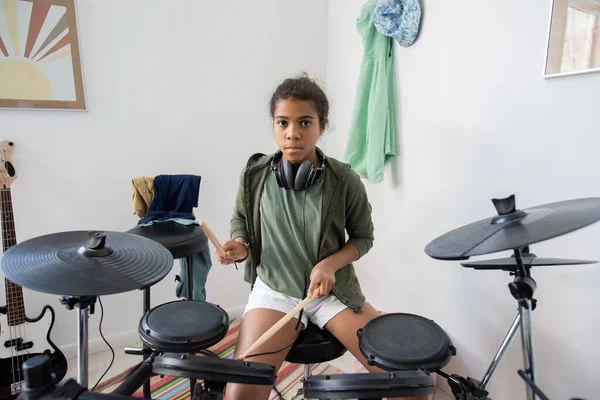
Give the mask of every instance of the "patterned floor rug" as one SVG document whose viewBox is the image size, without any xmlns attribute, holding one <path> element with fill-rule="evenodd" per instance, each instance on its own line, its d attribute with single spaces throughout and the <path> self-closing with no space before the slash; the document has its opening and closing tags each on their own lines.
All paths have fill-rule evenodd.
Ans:
<svg viewBox="0 0 600 400">
<path fill-rule="evenodd" d="M 162 378 L 158 376 L 151 377 L 151 390 L 153 399 L 162 400 L 180 400 L 189 399 L 190 393 L 189 380 L 186 378 L 181 378 L 166 376 Z M 301 385 L 301 380 L 304 374 L 304 365 L 294 364 L 285 362 L 279 371 L 277 378 L 276 385 L 277 390 L 282 394 L 284 398 L 289 399 Z M 232 359 L 236 341 L 240 326 L 241 319 L 235 319 L 230 322 L 230 327 L 225 337 L 217 344 L 209 349 L 221 358 Z M 312 374 L 338 374 L 343 372 L 327 363 L 317 364 L 312 366 Z M 104 393 L 108 393 L 115 389 L 122 381 L 123 376 L 121 379 L 113 379 L 107 386 L 106 384 L 96 390 Z M 276 400 L 280 398 L 276 391 L 272 390 L 270 400 Z M 141 388 L 133 395 L 136 397 L 143 397 Z"/>
</svg>

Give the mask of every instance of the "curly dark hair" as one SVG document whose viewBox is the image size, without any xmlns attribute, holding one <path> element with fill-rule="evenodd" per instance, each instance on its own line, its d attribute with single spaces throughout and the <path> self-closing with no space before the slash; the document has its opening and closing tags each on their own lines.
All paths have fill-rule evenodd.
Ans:
<svg viewBox="0 0 600 400">
<path fill-rule="evenodd" d="M 274 117 L 275 109 L 278 102 L 285 99 L 305 100 L 311 102 L 316 110 L 319 118 L 320 127 L 324 128 L 328 125 L 329 102 L 324 92 L 318 84 L 305 73 L 296 78 L 289 78 L 284 80 L 277 88 L 273 94 L 270 101 L 270 111 L 271 117 Z"/>
</svg>

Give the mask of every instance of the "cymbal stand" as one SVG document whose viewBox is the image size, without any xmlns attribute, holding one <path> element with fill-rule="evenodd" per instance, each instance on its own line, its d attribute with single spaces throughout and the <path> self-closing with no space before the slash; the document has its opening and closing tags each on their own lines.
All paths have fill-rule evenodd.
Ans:
<svg viewBox="0 0 600 400">
<path fill-rule="evenodd" d="M 60 298 L 61 303 L 66 306 L 67 310 L 71 310 L 75 307 L 78 308 L 77 320 L 78 346 L 77 350 L 78 356 L 78 383 L 83 387 L 88 387 L 88 359 L 89 355 L 88 342 L 88 327 L 89 315 L 94 313 L 97 296 L 72 296 L 74 297 L 64 296 Z"/>
<path fill-rule="evenodd" d="M 509 288 L 514 298 L 518 301 L 519 309 L 523 358 L 525 373 L 531 382 L 537 384 L 537 370 L 535 362 L 534 343 L 532 321 L 532 312 L 535 305 L 536 301 L 533 297 L 536 287 L 536 283 L 531 276 L 530 272 L 530 268 L 526 268 L 523 264 L 521 256 L 521 249 L 515 249 L 514 254 L 518 269 L 514 272 L 515 278 L 513 282 L 509 284 Z M 532 387 L 527 386 L 526 391 L 528 400 L 536 400 L 537 396 Z"/>
<path fill-rule="evenodd" d="M 456 399 L 487 399 L 488 388 L 499 365 L 506 352 L 511 346 L 516 334 L 520 329 L 521 335 L 524 369 L 518 372 L 528 384 L 526 390 L 528 400 L 547 399 L 536 384 L 537 381 L 531 312 L 536 308 L 537 300 L 533 297 L 536 287 L 536 283 L 531 276 L 530 267 L 523 264 L 522 257 L 523 251 L 529 255 L 529 247 L 521 249 L 513 249 L 518 269 L 509 275 L 514 276 L 513 282 L 509 283 L 509 289 L 512 295 L 518 302 L 518 312 L 481 381 L 467 377 L 466 379 L 457 375 L 448 375 L 439 370 L 438 374 L 447 379 Z"/>
<path fill-rule="evenodd" d="M 529 381 L 535 385 L 537 380 L 536 374 L 537 370 L 535 362 L 534 346 L 532 320 L 531 315 L 537 304 L 537 300 L 533 297 L 536 287 L 536 281 L 531 277 L 530 266 L 524 266 L 522 259 L 522 251 L 529 252 L 529 247 L 522 249 L 514 249 L 514 256 L 518 267 L 516 271 L 510 273 L 515 279 L 508 285 L 511 293 L 518 303 L 518 313 L 498 350 L 493 359 L 481 382 L 480 387 L 485 390 L 489 385 L 500 362 L 505 353 L 511 345 L 517 332 L 520 327 L 524 368 L 523 372 Z M 536 392 L 531 386 L 527 386 L 526 391 L 528 400 L 536 400 Z"/>
</svg>

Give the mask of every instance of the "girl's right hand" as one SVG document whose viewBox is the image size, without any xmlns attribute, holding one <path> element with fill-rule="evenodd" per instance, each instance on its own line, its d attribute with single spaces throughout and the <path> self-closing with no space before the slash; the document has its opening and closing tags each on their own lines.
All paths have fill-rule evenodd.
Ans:
<svg viewBox="0 0 600 400">
<path fill-rule="evenodd" d="M 221 245 L 226 254 L 224 258 L 218 250 L 216 250 L 216 256 L 218 260 L 221 264 L 228 265 L 233 263 L 246 258 L 248 254 L 248 249 L 243 244 L 238 242 L 234 240 L 230 240 L 221 244 Z"/>
</svg>

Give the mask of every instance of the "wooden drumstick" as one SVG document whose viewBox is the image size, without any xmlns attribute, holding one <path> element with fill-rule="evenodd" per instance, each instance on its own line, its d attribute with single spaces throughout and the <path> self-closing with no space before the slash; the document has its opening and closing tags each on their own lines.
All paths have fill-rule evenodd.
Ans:
<svg viewBox="0 0 600 400">
<path fill-rule="evenodd" d="M 203 228 L 207 236 L 212 243 L 224 258 L 226 258 L 226 253 L 216 238 L 214 234 L 210 228 L 206 225 L 205 221 L 201 221 L 200 224 Z"/>
<path fill-rule="evenodd" d="M 242 354 L 238 358 L 238 360 L 242 360 L 249 355 L 257 348 L 264 343 L 269 339 L 289 321 L 305 307 L 312 299 L 312 297 L 307 297 L 283 317 L 275 324 L 268 330 L 254 343 Z"/>
</svg>

